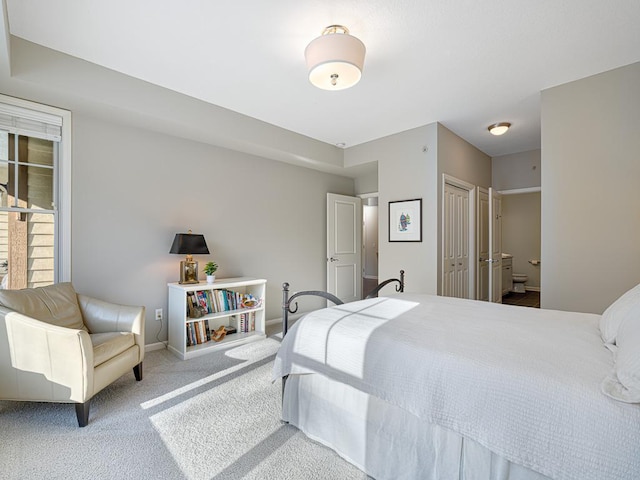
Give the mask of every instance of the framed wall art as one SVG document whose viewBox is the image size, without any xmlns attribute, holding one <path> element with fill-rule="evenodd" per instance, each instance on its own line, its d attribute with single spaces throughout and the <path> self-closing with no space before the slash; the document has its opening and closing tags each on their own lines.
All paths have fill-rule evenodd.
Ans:
<svg viewBox="0 0 640 480">
<path fill-rule="evenodd" d="M 389 202 L 389 242 L 422 242 L 422 228 L 421 224 L 422 214 L 422 199 L 410 199 L 412 200 L 392 201 Z"/>
</svg>

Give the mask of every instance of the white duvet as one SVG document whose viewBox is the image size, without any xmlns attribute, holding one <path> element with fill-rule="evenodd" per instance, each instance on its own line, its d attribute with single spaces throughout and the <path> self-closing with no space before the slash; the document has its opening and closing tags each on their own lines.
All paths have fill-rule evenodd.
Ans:
<svg viewBox="0 0 640 480">
<path fill-rule="evenodd" d="M 420 418 L 468 437 L 509 460 L 556 479 L 640 479 L 640 405 L 617 402 L 601 393 L 600 384 L 613 368 L 613 356 L 604 346 L 598 330 L 599 315 L 526 308 L 418 294 L 403 294 L 395 297 L 370 299 L 316 311 L 296 322 L 284 339 L 275 361 L 273 380 L 285 375 L 318 373 L 343 382 L 400 407 Z"/>
</svg>

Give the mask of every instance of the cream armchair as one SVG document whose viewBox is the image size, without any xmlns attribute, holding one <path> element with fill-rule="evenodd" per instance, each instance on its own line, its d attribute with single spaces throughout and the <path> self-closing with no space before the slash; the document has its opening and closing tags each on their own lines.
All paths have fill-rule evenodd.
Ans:
<svg viewBox="0 0 640 480">
<path fill-rule="evenodd" d="M 141 380 L 143 373 L 145 308 L 112 304 L 77 294 L 70 283 L 61 283 L 45 287 L 19 290 L 0 290 L 0 399 L 6 400 L 75 403 L 79 427 L 88 425 L 90 398 L 133 368 L 136 380 Z"/>
</svg>

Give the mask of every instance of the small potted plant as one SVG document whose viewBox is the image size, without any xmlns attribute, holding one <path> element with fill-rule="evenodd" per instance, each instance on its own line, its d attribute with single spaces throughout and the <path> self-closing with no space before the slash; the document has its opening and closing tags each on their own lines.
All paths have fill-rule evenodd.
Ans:
<svg viewBox="0 0 640 480">
<path fill-rule="evenodd" d="M 206 275 L 207 281 L 207 283 L 211 284 L 214 283 L 215 279 L 215 272 L 217 271 L 218 265 L 214 262 L 209 262 L 204 266 L 204 271 Z"/>
</svg>

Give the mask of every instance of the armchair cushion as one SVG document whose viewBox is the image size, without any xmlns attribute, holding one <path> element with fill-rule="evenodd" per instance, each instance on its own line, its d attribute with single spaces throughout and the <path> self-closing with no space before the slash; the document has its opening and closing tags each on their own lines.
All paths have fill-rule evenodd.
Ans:
<svg viewBox="0 0 640 480">
<path fill-rule="evenodd" d="M 10 309 L 32 318 L 57 326 L 88 331 L 84 324 L 78 302 L 76 293 L 71 283 L 67 282 L 32 289 L 14 290 L 0 290 L 0 303 Z"/>
<path fill-rule="evenodd" d="M 111 332 L 107 333 L 90 334 L 90 338 L 93 346 L 94 362 L 94 367 L 98 366 L 125 351 L 129 348 L 135 345 L 135 341 L 134 334 L 129 332 Z"/>
</svg>

